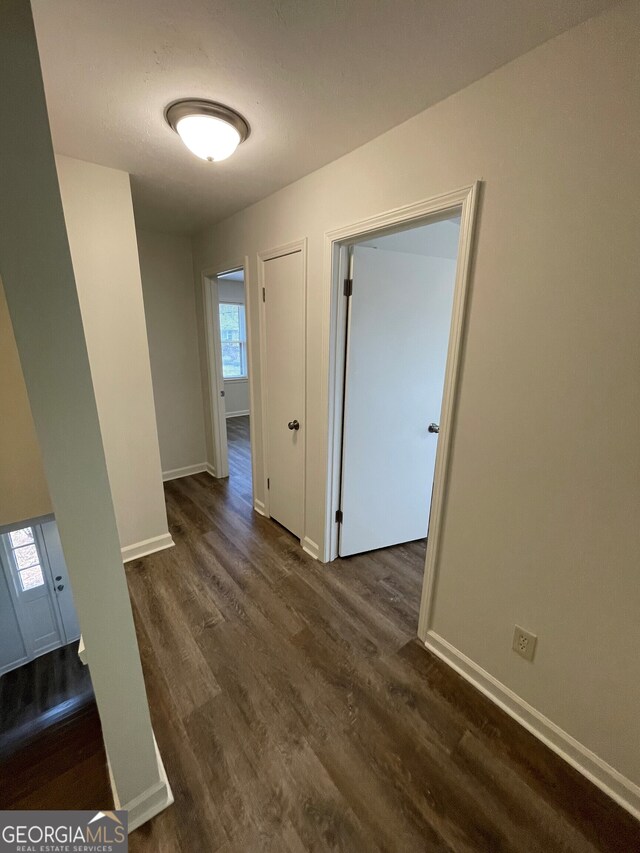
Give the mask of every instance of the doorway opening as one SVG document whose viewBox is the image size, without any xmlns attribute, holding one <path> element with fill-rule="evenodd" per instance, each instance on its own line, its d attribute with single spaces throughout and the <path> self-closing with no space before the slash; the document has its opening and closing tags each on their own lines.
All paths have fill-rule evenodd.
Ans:
<svg viewBox="0 0 640 853">
<path fill-rule="evenodd" d="M 338 553 L 341 558 L 427 538 L 454 288 L 460 226 L 459 211 L 440 219 L 349 244 L 349 278 L 346 326 Z"/>
<path fill-rule="evenodd" d="M 252 494 L 250 422 L 249 379 L 244 269 L 240 268 L 218 276 L 218 314 L 221 342 L 221 359 L 224 389 L 224 400 L 229 472 L 230 483 L 237 492 L 250 501 Z"/>
<path fill-rule="evenodd" d="M 326 235 L 333 273 L 333 296 L 331 356 L 330 424 L 327 560 L 367 555 L 366 559 L 392 566 L 411 565 L 412 579 L 402 587 L 415 597 L 413 609 L 422 622 L 428 608 L 439 533 L 464 319 L 473 218 L 478 185 L 439 198 L 385 214 Z"/>
<path fill-rule="evenodd" d="M 249 337 L 249 313 L 245 265 L 212 274 L 206 273 L 204 278 L 209 354 L 209 374 L 211 394 L 211 414 L 214 450 L 214 468 L 216 477 L 229 477 L 229 488 L 253 506 L 252 443 L 253 426 L 251 415 L 251 379 Z"/>
</svg>

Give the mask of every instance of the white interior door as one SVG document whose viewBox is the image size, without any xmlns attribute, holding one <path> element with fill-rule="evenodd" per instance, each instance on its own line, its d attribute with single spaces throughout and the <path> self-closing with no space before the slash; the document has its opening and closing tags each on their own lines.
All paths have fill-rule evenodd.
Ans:
<svg viewBox="0 0 640 853">
<path fill-rule="evenodd" d="M 353 249 L 353 291 L 350 300 L 347 338 L 341 495 L 342 520 L 339 539 L 339 555 L 344 556 L 423 538 L 427 535 L 438 435 L 428 431 L 431 423 L 439 424 L 455 281 L 456 260 L 358 246 Z"/>
<path fill-rule="evenodd" d="M 305 414 L 304 405 L 304 387 L 305 343 L 304 339 L 305 297 L 304 266 L 302 250 L 264 261 L 264 300 L 266 432 L 266 456 L 269 485 L 269 514 L 300 539 L 303 533 L 303 481 Z"/>
</svg>

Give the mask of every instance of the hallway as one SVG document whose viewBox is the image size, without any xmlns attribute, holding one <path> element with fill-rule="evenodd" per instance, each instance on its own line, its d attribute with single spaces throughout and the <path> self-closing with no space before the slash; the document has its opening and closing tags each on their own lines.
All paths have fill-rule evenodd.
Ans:
<svg viewBox="0 0 640 853">
<path fill-rule="evenodd" d="M 291 535 L 275 523 L 252 512 L 245 477 L 216 480 L 203 473 L 165 484 L 170 526 L 177 547 L 126 565 L 154 729 L 176 799 L 175 805 L 130 836 L 131 851 L 271 851 L 342 850 L 351 853 L 426 851 L 607 851 L 640 849 L 638 826 L 632 818 L 422 647 L 415 639 L 425 546 L 413 544 L 322 565 L 304 554 Z M 229 443 L 231 470 L 247 469 L 242 437 Z"/>
<path fill-rule="evenodd" d="M 251 452 L 250 441 L 250 421 L 248 415 L 231 417 L 226 419 L 229 468 L 233 491 L 251 504 L 252 496 Z"/>
</svg>

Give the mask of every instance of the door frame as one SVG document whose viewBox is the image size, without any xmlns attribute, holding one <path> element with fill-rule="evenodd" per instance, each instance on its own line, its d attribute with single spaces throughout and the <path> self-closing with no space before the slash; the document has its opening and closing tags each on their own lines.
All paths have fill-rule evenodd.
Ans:
<svg viewBox="0 0 640 853">
<path fill-rule="evenodd" d="M 268 481 L 269 477 L 269 464 L 267 440 L 268 405 L 266 336 L 267 332 L 266 315 L 266 303 L 263 297 L 263 288 L 265 288 L 265 263 L 270 260 L 298 252 L 302 253 L 303 281 L 303 309 L 302 322 L 304 346 L 303 357 L 303 409 L 304 427 L 302 434 L 302 535 L 300 540 L 303 550 L 317 558 L 318 554 L 317 545 L 307 538 L 306 533 L 306 437 L 308 424 L 307 413 L 307 395 L 306 391 L 307 377 L 307 237 L 257 253 L 259 306 L 261 407 L 263 466 L 263 491 L 264 497 L 263 514 L 270 518 Z"/>
<path fill-rule="evenodd" d="M 256 475 L 255 446 L 256 425 L 254 416 L 255 410 L 254 366 L 253 362 L 252 319 L 250 288 L 249 257 L 245 255 L 241 259 L 235 258 L 234 262 L 207 267 L 201 271 L 201 281 L 205 328 L 207 379 L 210 421 L 212 430 L 213 456 L 213 465 L 208 469 L 210 474 L 216 478 L 224 478 L 229 476 L 228 452 L 226 428 L 226 406 L 219 405 L 221 400 L 220 391 L 224 391 L 220 329 L 217 321 L 219 308 L 218 276 L 242 268 L 244 276 L 245 312 L 247 359 L 249 395 L 250 434 L 252 481 L 252 502 L 255 509 L 260 510 L 256 505 L 255 492 Z M 218 393 L 214 394 L 214 387 Z"/>
<path fill-rule="evenodd" d="M 461 211 L 461 221 L 453 303 L 436 460 L 430 519 L 430 534 L 428 538 L 418 634 L 423 637 L 429 622 L 438 560 L 444 502 L 447 490 L 452 436 L 455 420 L 462 351 L 466 325 L 470 274 L 480 182 L 419 202 L 392 210 L 325 233 L 325 267 L 331 285 L 328 291 L 330 297 L 328 359 L 329 390 L 328 395 L 328 460 L 325 529 L 325 561 L 337 559 L 339 527 L 335 519 L 336 512 L 339 508 L 342 449 L 344 378 L 348 306 L 343 290 L 343 279 L 348 277 L 348 247 L 366 238 L 423 223 L 431 219 L 457 210 Z"/>
</svg>

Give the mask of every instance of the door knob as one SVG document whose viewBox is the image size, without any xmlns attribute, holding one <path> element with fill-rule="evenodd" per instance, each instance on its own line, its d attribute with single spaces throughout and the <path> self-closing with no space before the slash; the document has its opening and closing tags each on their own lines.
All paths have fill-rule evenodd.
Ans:
<svg viewBox="0 0 640 853">
<path fill-rule="evenodd" d="M 431 433 L 435 433 L 435 434 L 439 433 L 439 425 L 435 423 L 431 423 L 428 428 L 428 432 Z"/>
<path fill-rule="evenodd" d="M 59 584 L 57 587 L 57 590 L 61 592 L 64 588 L 64 586 L 63 584 Z"/>
<path fill-rule="evenodd" d="M 289 430 L 299 430 L 300 426 L 299 421 L 296 419 L 289 422 L 288 421 L 288 426 Z"/>
</svg>

